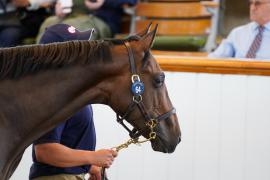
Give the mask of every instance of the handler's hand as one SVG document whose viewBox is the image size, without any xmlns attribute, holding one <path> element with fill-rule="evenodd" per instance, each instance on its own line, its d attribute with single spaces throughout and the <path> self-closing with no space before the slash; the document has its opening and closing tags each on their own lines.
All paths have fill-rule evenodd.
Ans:
<svg viewBox="0 0 270 180">
<path fill-rule="evenodd" d="M 100 149 L 102 150 L 95 151 L 95 153 L 93 159 L 93 163 L 90 163 L 101 167 L 104 167 L 109 168 L 112 164 L 114 160 L 115 157 L 117 157 L 118 153 L 115 151 L 111 149 Z"/>
<path fill-rule="evenodd" d="M 90 176 L 88 180 L 101 180 L 101 167 L 100 167 L 93 165 L 92 165 L 90 170 L 89 171 Z"/>
</svg>

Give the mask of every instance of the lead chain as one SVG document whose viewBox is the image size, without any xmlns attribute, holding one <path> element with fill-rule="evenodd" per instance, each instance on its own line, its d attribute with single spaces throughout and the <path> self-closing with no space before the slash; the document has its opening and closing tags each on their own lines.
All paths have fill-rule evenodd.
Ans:
<svg viewBox="0 0 270 180">
<path fill-rule="evenodd" d="M 154 129 L 157 124 L 157 121 L 155 119 L 151 119 L 150 121 L 145 124 L 150 128 L 149 138 L 148 138 L 144 140 L 139 140 L 139 138 L 135 138 L 135 139 L 132 138 L 128 140 L 128 141 L 113 148 L 115 150 L 118 152 L 123 149 L 126 148 L 128 148 L 130 144 L 134 144 L 139 145 L 148 141 L 150 141 L 156 138 L 156 132 L 154 132 Z"/>
</svg>

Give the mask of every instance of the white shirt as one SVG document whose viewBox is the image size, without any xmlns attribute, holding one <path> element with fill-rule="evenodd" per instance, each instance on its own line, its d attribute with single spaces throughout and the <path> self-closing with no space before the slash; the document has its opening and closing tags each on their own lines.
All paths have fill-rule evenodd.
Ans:
<svg viewBox="0 0 270 180">
<path fill-rule="evenodd" d="M 57 0 L 29 0 L 30 6 L 26 9 L 31 10 L 37 10 L 42 4 L 47 3 L 52 3 L 56 1 Z"/>
<path fill-rule="evenodd" d="M 223 58 L 230 57 L 241 58 L 245 58 L 246 55 L 253 41 L 258 33 L 258 24 L 254 22 L 250 23 L 233 29 L 226 39 L 222 41 L 220 45 L 214 52 L 210 53 L 208 57 Z M 270 22 L 269 22 L 263 26 L 265 27 L 263 32 L 261 45 L 256 54 L 256 58 L 254 59 L 266 60 L 270 60 Z"/>
</svg>

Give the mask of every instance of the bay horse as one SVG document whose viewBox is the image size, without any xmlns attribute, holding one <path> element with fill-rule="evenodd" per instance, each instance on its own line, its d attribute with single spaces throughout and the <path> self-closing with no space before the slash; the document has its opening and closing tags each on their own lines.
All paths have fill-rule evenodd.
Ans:
<svg viewBox="0 0 270 180">
<path fill-rule="evenodd" d="M 44 45 L 34 45 L 0 49 L 0 150 L 0 180 L 7 180 L 13 173 L 21 159 L 24 150 L 36 139 L 58 125 L 87 104 L 104 104 L 110 106 L 117 114 L 118 120 L 129 132 L 131 137 L 136 138 L 141 135 L 148 138 L 153 130 L 156 137 L 150 140 L 153 150 L 168 153 L 172 153 L 181 139 L 181 134 L 176 113 L 168 96 L 167 90 L 164 82 L 165 76 L 150 51 L 157 29 L 157 25 L 150 33 L 149 26 L 143 31 L 126 39 L 87 41 L 73 41 L 62 43 L 56 43 Z M 147 126 L 147 122 L 154 120 L 157 124 L 152 130 Z M 133 126 L 134 130 L 129 130 L 124 123 L 124 119 Z"/>
</svg>

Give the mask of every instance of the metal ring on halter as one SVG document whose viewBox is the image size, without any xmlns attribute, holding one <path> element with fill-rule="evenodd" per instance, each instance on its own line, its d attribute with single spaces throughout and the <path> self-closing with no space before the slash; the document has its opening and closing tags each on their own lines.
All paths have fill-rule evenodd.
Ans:
<svg viewBox="0 0 270 180">
<path fill-rule="evenodd" d="M 142 100 L 142 96 L 140 95 L 136 96 L 133 96 L 133 101 L 136 103 L 140 103 Z M 138 99 L 137 100 L 137 98 L 138 98 Z"/>
<path fill-rule="evenodd" d="M 157 124 L 158 123 L 156 119 L 151 119 L 145 124 L 148 126 L 152 128 L 154 128 Z"/>
<path fill-rule="evenodd" d="M 156 132 L 150 132 L 149 136 L 149 140 L 150 138 L 151 140 L 156 138 Z"/>
<path fill-rule="evenodd" d="M 134 73 L 131 77 L 132 83 L 136 82 L 135 81 L 135 80 L 140 81 L 140 79 L 139 75 L 135 74 Z"/>
</svg>

